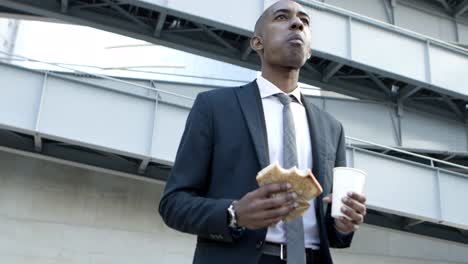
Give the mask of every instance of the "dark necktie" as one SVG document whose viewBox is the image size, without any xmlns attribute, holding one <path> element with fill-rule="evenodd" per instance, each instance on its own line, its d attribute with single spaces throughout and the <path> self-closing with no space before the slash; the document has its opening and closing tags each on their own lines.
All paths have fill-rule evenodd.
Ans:
<svg viewBox="0 0 468 264">
<path fill-rule="evenodd" d="M 285 94 L 276 94 L 283 106 L 283 168 L 288 169 L 298 165 L 297 150 L 296 144 L 295 127 L 290 104 L 291 104 L 292 98 Z M 303 221 L 302 216 L 292 221 L 285 222 L 287 245 L 287 262 L 290 264 L 305 264 L 306 261 L 305 256 L 304 234 Z"/>
</svg>

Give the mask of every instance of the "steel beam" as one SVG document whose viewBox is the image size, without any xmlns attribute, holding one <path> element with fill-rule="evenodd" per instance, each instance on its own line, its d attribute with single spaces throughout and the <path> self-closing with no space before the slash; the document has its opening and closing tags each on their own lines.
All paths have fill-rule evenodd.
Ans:
<svg viewBox="0 0 468 264">
<path fill-rule="evenodd" d="M 404 222 L 406 222 L 403 228 L 404 229 L 409 229 L 414 226 L 424 223 L 426 221 L 420 220 L 411 220 L 407 221 Z"/>
<path fill-rule="evenodd" d="M 168 33 L 180 33 L 197 32 L 203 32 L 204 30 L 200 28 L 174 28 L 172 29 L 167 29 L 163 32 Z"/>
<path fill-rule="evenodd" d="M 77 5 L 72 7 L 73 10 L 85 9 L 96 8 L 110 6 L 110 4 L 108 3 L 100 3 L 96 4 L 85 4 Z"/>
<path fill-rule="evenodd" d="M 356 79 L 367 79 L 370 77 L 367 75 L 349 75 L 347 76 L 338 76 L 337 78 L 346 80 L 347 79 L 351 79 L 349 80 Z"/>
<path fill-rule="evenodd" d="M 109 4 L 113 9 L 117 11 L 123 15 L 127 18 L 140 26 L 145 27 L 143 28 L 148 28 L 148 25 L 143 22 L 131 14 L 129 13 L 119 5 L 109 0 L 105 0 L 105 2 Z"/>
<path fill-rule="evenodd" d="M 388 87 L 378 78 L 372 73 L 368 72 L 367 74 L 373 82 L 377 84 L 377 87 L 381 89 L 387 96 L 391 96 L 391 94 Z"/>
<path fill-rule="evenodd" d="M 457 156 L 457 154 L 453 153 L 450 154 L 441 160 L 447 161 Z"/>
<path fill-rule="evenodd" d="M 167 13 L 161 12 L 160 14 L 159 12 L 158 20 L 155 29 L 153 36 L 154 34 L 154 36 L 159 38 L 161 34 L 163 27 L 167 17 Z"/>
<path fill-rule="evenodd" d="M 34 136 L 34 147 L 36 152 L 42 152 L 42 139 L 39 134 L 40 133 L 36 133 Z"/>
<path fill-rule="evenodd" d="M 320 75 L 321 73 L 309 63 L 307 62 L 306 62 L 303 67 L 304 68 L 309 71 L 317 75 Z"/>
<path fill-rule="evenodd" d="M 250 39 L 247 39 L 244 44 L 244 47 L 241 54 L 241 60 L 246 61 L 249 57 L 253 50 L 250 44 Z"/>
<path fill-rule="evenodd" d="M 69 1 L 67 0 L 62 0 L 61 3 L 61 12 L 63 13 L 67 13 L 68 9 Z"/>
<path fill-rule="evenodd" d="M 408 86 L 403 87 L 400 91 L 398 99 L 400 101 L 402 101 L 410 97 L 420 90 L 422 89 L 422 87 L 418 87 L 410 85 L 406 85 Z"/>
<path fill-rule="evenodd" d="M 385 9 L 387 17 L 387 18 L 389 22 L 390 23 L 394 25 L 395 23 L 394 11 L 393 6 L 391 2 L 391 0 L 382 0 L 384 4 Z"/>
<path fill-rule="evenodd" d="M 454 9 L 454 16 L 457 17 L 461 15 L 467 11 L 468 11 L 468 0 L 464 0 L 464 1 L 457 5 Z"/>
<path fill-rule="evenodd" d="M 402 146 L 402 139 L 401 126 L 401 122 L 400 117 L 402 116 L 401 111 L 401 104 L 397 104 L 397 105 L 394 109 L 396 111 L 391 111 L 393 110 L 393 104 L 392 106 L 391 104 L 387 106 L 390 114 L 391 122 L 394 132 L 394 136 L 398 146 Z"/>
<path fill-rule="evenodd" d="M 421 101 L 438 100 L 442 100 L 442 97 L 440 96 L 418 96 L 420 97 L 411 98 L 414 100 Z"/>
<path fill-rule="evenodd" d="M 442 5 L 442 6 L 448 13 L 452 13 L 453 11 L 452 9 L 446 0 L 434 0 L 437 2 L 441 5 Z"/>
<path fill-rule="evenodd" d="M 211 37 L 226 48 L 232 51 L 237 51 L 237 49 L 230 44 L 221 37 L 215 33 L 205 25 L 199 23 L 195 23 L 196 26 L 200 28 L 205 32 Z"/>
<path fill-rule="evenodd" d="M 441 99 L 448 104 L 448 105 L 457 116 L 462 120 L 464 120 L 464 115 L 460 109 L 448 96 L 444 95 L 442 95 Z"/>
<path fill-rule="evenodd" d="M 339 71 L 343 66 L 344 64 L 336 62 L 331 62 L 326 68 L 323 73 L 322 81 L 326 83 L 332 78 L 335 73 Z"/>
<path fill-rule="evenodd" d="M 139 166 L 138 171 L 139 174 L 144 174 L 150 162 L 150 159 L 149 158 L 147 159 L 142 160 L 142 161 Z"/>
<path fill-rule="evenodd" d="M 40 97 L 39 101 L 39 105 L 37 110 L 37 114 L 35 122 L 34 144 L 34 145 L 36 153 L 37 152 L 42 152 L 42 139 L 39 132 L 40 130 L 41 117 L 44 103 L 44 100 L 46 92 L 48 82 L 49 74 L 48 72 L 45 72 L 44 77 L 42 84 Z"/>
</svg>

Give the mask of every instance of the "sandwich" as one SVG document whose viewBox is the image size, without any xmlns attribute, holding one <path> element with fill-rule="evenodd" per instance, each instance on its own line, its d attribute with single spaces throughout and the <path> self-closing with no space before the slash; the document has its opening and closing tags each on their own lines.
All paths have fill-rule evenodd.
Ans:
<svg viewBox="0 0 468 264">
<path fill-rule="evenodd" d="M 261 186 L 273 183 L 281 183 L 286 182 L 291 184 L 293 193 L 294 191 L 297 195 L 296 203 L 299 205 L 285 217 L 283 221 L 289 221 L 304 215 L 304 214 L 310 206 L 308 202 L 321 194 L 323 190 L 321 186 L 312 173 L 310 169 L 304 170 L 300 170 L 295 167 L 288 169 L 284 169 L 277 163 L 273 163 L 259 171 L 256 178 L 258 185 Z"/>
</svg>

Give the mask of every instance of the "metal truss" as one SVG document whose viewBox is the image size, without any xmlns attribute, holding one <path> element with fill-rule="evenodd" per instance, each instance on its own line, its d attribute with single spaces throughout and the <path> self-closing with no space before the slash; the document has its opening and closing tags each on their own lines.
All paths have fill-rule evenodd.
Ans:
<svg viewBox="0 0 468 264">
<path fill-rule="evenodd" d="M 448 14 L 456 18 L 462 15 L 468 11 L 468 0 L 431 0 L 440 4 L 445 10 Z"/>
</svg>

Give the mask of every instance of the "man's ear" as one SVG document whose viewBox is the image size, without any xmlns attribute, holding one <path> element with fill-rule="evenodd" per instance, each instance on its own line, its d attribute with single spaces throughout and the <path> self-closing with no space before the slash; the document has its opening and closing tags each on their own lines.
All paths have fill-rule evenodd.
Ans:
<svg viewBox="0 0 468 264">
<path fill-rule="evenodd" d="M 312 49 L 309 49 L 308 52 L 307 56 L 307 60 L 309 60 L 311 58 L 312 54 Z"/>
<path fill-rule="evenodd" d="M 250 45 L 253 50 L 257 52 L 262 53 L 264 47 L 263 46 L 263 39 L 261 37 L 257 36 L 253 36 L 250 40 Z"/>
</svg>

